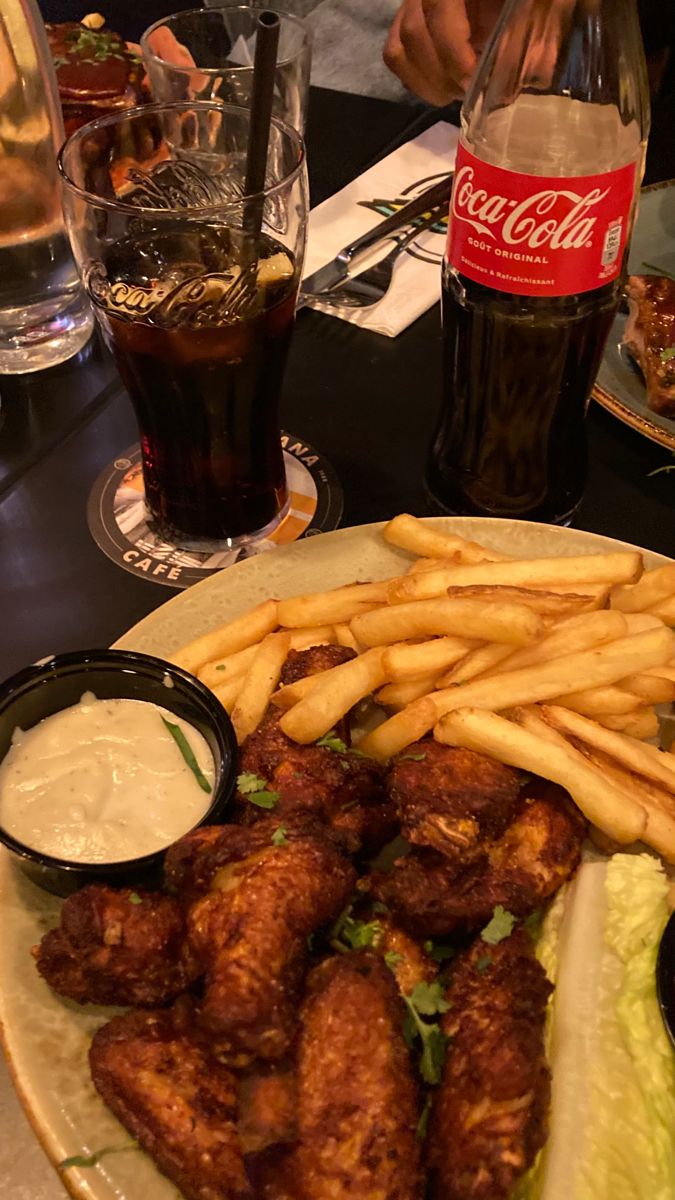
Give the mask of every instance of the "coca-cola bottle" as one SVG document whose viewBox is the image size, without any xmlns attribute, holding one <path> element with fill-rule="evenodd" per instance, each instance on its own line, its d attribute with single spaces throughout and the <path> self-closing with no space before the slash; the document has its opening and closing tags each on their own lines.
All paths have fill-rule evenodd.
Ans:
<svg viewBox="0 0 675 1200">
<path fill-rule="evenodd" d="M 508 0 L 464 102 L 443 277 L 444 399 L 428 469 L 428 488 L 441 509 L 451 513 L 527 518 L 558 523 L 569 523 L 582 497 L 586 473 L 585 414 L 605 343 L 620 296 L 628 246 L 642 173 L 649 116 L 646 71 L 635 0 Z"/>
</svg>

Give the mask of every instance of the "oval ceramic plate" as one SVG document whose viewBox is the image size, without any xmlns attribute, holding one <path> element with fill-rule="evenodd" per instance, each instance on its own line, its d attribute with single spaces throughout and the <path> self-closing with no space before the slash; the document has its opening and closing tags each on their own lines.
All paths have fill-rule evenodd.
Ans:
<svg viewBox="0 0 675 1200">
<path fill-rule="evenodd" d="M 627 319 L 626 311 L 616 314 L 593 392 L 593 398 L 622 421 L 656 442 L 675 450 L 675 420 L 651 411 L 647 405 L 646 390 L 642 374 L 621 343 Z M 675 180 L 650 186 L 642 190 L 638 216 L 631 243 L 628 270 L 631 274 L 657 274 L 656 267 L 675 275 Z"/>
<path fill-rule="evenodd" d="M 17 1089 L 38 1138 L 54 1165 L 73 1155 L 89 1155 L 106 1147 L 123 1147 L 130 1139 L 103 1103 L 90 1082 L 87 1057 L 91 1035 L 114 1011 L 90 1006 L 81 1007 L 57 997 L 37 975 L 29 950 L 58 919 L 59 901 L 39 890 L 11 867 L 3 851 L 0 861 L 0 1017 L 5 1049 Z M 411 557 L 387 545 L 380 536 L 381 525 L 372 525 L 321 535 L 239 563 L 180 594 L 148 616 L 120 639 L 117 646 L 163 655 L 270 596 L 280 597 L 326 589 L 359 579 L 384 578 L 405 569 Z M 496 520 L 435 518 L 432 523 L 518 557 L 587 553 L 631 547 L 594 534 L 530 523 L 509 523 Z M 63 1180 L 71 1194 L 81 1200 L 177 1200 L 178 1193 L 143 1153 L 134 1150 L 106 1155 L 95 1168 L 73 1167 L 63 1173 Z M 55 1179 L 53 1193 L 38 1189 L 22 1173 L 22 1164 L 29 1159 L 14 1142 L 13 1171 L 5 1175 L 3 1195 L 30 1198 L 63 1194 Z M 645 551 L 645 561 L 652 566 L 668 560 Z M 3 1132 L 6 1143 L 16 1135 L 6 1122 Z"/>
</svg>

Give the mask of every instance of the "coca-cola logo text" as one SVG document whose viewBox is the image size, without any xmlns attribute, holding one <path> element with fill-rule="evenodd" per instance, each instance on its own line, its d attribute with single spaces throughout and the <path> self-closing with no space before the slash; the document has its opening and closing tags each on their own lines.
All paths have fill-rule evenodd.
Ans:
<svg viewBox="0 0 675 1200">
<path fill-rule="evenodd" d="M 475 172 L 472 165 L 461 167 L 456 176 L 452 200 L 452 217 L 467 223 L 484 236 L 497 240 L 496 227 L 499 227 L 500 240 L 509 245 L 524 245 L 531 249 L 548 246 L 552 249 L 577 249 L 588 245 L 596 223 L 596 217 L 587 214 L 606 197 L 610 189 L 594 187 L 585 195 L 567 188 L 546 187 L 519 201 L 497 194 L 490 194 L 486 189 L 474 184 Z"/>
</svg>

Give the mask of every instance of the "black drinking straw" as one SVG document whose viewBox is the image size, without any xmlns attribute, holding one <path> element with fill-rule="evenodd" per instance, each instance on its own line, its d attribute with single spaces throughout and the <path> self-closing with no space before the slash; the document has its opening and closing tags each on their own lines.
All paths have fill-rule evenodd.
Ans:
<svg viewBox="0 0 675 1200">
<path fill-rule="evenodd" d="M 263 213 L 263 199 L 261 194 L 264 190 L 280 25 L 279 14 L 265 9 L 258 16 L 254 61 L 250 119 L 246 166 L 245 191 L 247 197 L 253 197 L 244 207 L 245 254 L 249 266 L 258 260 L 258 252 Z"/>
</svg>

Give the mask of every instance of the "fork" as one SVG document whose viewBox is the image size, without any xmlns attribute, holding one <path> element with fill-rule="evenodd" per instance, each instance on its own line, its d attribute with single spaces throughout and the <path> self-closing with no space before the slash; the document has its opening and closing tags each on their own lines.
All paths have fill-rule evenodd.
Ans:
<svg viewBox="0 0 675 1200">
<path fill-rule="evenodd" d="M 398 258 L 417 237 L 420 233 L 438 223 L 447 216 L 447 203 L 432 210 L 429 215 L 409 229 L 386 239 L 394 242 L 392 249 L 372 267 L 346 280 L 329 291 L 313 294 L 300 294 L 298 309 L 316 304 L 337 308 L 366 308 L 374 306 L 384 298 L 391 286 L 395 264 Z"/>
</svg>

